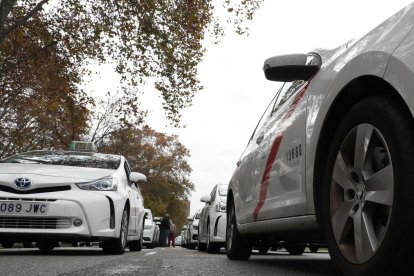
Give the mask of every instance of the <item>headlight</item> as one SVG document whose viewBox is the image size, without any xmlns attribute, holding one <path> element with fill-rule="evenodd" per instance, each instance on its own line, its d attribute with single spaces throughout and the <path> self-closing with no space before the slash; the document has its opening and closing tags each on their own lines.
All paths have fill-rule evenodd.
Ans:
<svg viewBox="0 0 414 276">
<path fill-rule="evenodd" d="M 198 225 L 194 225 L 192 226 L 194 230 L 198 230 Z"/>
<path fill-rule="evenodd" d="M 216 211 L 219 212 L 226 212 L 226 203 L 219 201 L 217 205 L 216 206 Z"/>
<path fill-rule="evenodd" d="M 116 180 L 111 177 L 107 177 L 89 182 L 81 183 L 76 183 L 76 184 L 79 188 L 83 190 L 102 191 L 116 191 L 117 189 L 117 180 Z"/>
<path fill-rule="evenodd" d="M 152 227 L 152 225 L 146 225 L 145 224 L 144 229 L 151 229 Z"/>
</svg>

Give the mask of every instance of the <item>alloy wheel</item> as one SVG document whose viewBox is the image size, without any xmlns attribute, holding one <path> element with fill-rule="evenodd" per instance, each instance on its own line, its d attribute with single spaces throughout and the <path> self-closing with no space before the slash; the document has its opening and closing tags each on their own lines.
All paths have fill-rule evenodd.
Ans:
<svg viewBox="0 0 414 276">
<path fill-rule="evenodd" d="M 335 161 L 332 176 L 330 192 L 330 215 L 333 234 L 341 254 L 350 262 L 356 264 L 363 264 L 372 258 L 380 247 L 388 228 L 393 204 L 394 188 L 394 170 L 388 146 L 381 132 L 371 124 L 364 123 L 356 126 L 347 134 L 341 145 Z"/>
</svg>

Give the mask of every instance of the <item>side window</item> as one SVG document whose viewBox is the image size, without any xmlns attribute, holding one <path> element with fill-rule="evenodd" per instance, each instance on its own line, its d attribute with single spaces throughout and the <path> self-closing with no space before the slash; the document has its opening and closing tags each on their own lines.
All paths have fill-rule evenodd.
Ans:
<svg viewBox="0 0 414 276">
<path fill-rule="evenodd" d="M 295 80 L 297 81 L 289 82 L 285 82 L 280 90 L 279 96 L 278 96 L 276 101 L 273 107 L 272 114 L 276 112 L 279 108 L 281 106 L 301 87 L 304 85 L 305 81 L 303 80 Z"/>
<path fill-rule="evenodd" d="M 267 107 L 264 113 L 263 113 L 250 138 L 249 143 L 257 136 L 261 129 L 262 129 L 268 118 L 271 115 L 272 109 L 275 104 L 275 103 L 279 96 L 281 89 L 279 89 L 279 90 L 273 98 Z"/>
</svg>

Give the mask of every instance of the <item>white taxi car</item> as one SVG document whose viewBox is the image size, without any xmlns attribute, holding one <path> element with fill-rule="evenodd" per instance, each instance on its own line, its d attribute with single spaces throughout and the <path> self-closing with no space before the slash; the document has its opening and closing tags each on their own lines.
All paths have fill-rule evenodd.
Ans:
<svg viewBox="0 0 414 276">
<path fill-rule="evenodd" d="M 189 249 L 195 249 L 198 244 L 198 231 L 200 215 L 201 210 L 197 210 L 195 214 L 191 217 L 191 216 L 187 218 L 188 222 L 187 236 L 186 247 Z"/>
<path fill-rule="evenodd" d="M 144 245 L 148 248 L 153 248 L 157 246 L 159 237 L 159 231 L 160 233 L 159 227 L 153 219 L 152 212 L 150 209 L 145 209 L 146 218 L 145 219 L 143 237 L 143 245 Z"/>
<path fill-rule="evenodd" d="M 226 205 L 228 184 L 216 184 L 210 194 L 202 196 L 200 199 L 201 202 L 206 202 L 200 213 L 198 232 L 198 250 L 202 251 L 206 250 L 209 253 L 219 253 L 221 247 L 225 245 L 226 237 Z"/>
<path fill-rule="evenodd" d="M 249 259 L 252 247 L 269 246 L 282 242 L 291 254 L 301 254 L 306 244 L 327 243 L 331 258 L 338 269 L 348 275 L 396 275 L 412 263 L 412 247 L 414 240 L 414 5 L 411 4 L 362 37 L 351 41 L 333 50 L 316 50 L 308 54 L 297 54 L 273 57 L 264 62 L 264 73 L 268 80 L 284 82 L 281 89 L 277 92 L 257 125 L 230 181 L 227 202 L 227 231 L 226 246 L 228 259 Z"/>
<path fill-rule="evenodd" d="M 15 242 L 36 241 L 39 248 L 44 251 L 50 251 L 61 241 L 75 242 L 80 241 L 100 241 L 104 252 L 114 254 L 122 254 L 129 243 L 129 250 L 139 251 L 142 247 L 142 239 L 144 216 L 143 198 L 137 185 L 138 181 L 146 181 L 146 177 L 140 173 L 132 172 L 127 161 L 123 156 L 84 151 L 68 150 L 70 151 L 32 151 L 19 154 L 0 160 L 0 242 Z M 81 143 L 76 143 L 78 147 L 87 148 Z"/>
</svg>

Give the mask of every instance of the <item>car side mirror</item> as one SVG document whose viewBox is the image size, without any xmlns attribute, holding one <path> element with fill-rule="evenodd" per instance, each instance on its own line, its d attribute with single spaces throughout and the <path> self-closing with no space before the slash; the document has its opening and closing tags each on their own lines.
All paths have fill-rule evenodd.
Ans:
<svg viewBox="0 0 414 276">
<path fill-rule="evenodd" d="M 313 75 L 317 73 L 321 66 L 321 59 L 319 55 L 315 53 L 310 53 L 308 54 L 296 54 L 277 56 L 269 58 L 265 60 L 263 69 L 265 74 L 265 77 L 269 80 L 274 81 L 289 82 L 297 80 L 309 80 Z"/>
<path fill-rule="evenodd" d="M 147 177 L 143 174 L 136 172 L 131 172 L 129 176 L 129 180 L 132 182 L 136 183 L 141 182 L 147 182 Z"/>
<path fill-rule="evenodd" d="M 204 202 L 210 204 L 211 202 L 211 195 L 205 195 L 201 197 L 200 200 L 202 202 Z"/>
</svg>

